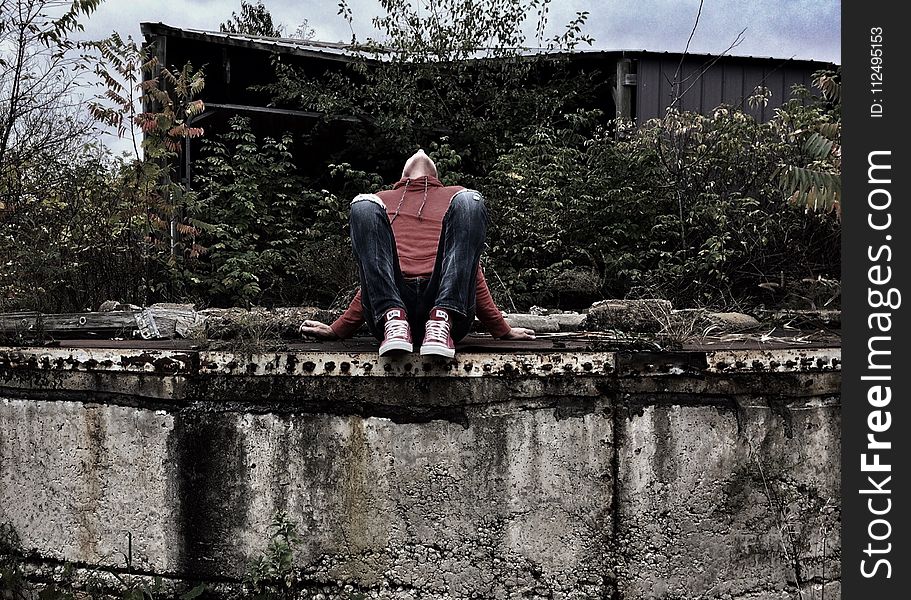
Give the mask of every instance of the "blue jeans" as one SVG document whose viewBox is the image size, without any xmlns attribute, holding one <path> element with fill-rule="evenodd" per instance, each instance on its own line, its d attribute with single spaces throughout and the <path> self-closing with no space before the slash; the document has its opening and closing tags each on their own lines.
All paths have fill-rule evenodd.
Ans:
<svg viewBox="0 0 911 600">
<path fill-rule="evenodd" d="M 422 339 L 425 323 L 433 306 L 450 311 L 453 339 L 459 341 L 469 332 L 475 315 L 476 283 L 478 263 L 485 242 L 488 216 L 483 197 L 476 191 L 464 190 L 454 196 L 444 217 L 433 271 L 429 278 L 404 278 L 400 268 L 394 235 L 385 207 L 380 199 L 372 194 L 360 195 L 352 201 L 349 221 L 352 244 L 359 272 L 364 318 L 371 333 L 380 340 L 384 337 L 382 323 L 386 310 L 397 307 L 405 308 L 415 341 Z"/>
</svg>

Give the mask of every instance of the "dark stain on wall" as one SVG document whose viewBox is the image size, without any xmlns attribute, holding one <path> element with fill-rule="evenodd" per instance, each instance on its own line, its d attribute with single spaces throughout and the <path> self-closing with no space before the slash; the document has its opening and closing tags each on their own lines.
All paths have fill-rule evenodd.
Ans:
<svg viewBox="0 0 911 600">
<path fill-rule="evenodd" d="M 243 432 L 236 422 L 239 417 L 236 413 L 201 414 L 188 411 L 175 413 L 175 424 L 168 440 L 168 489 L 177 512 L 168 519 L 172 527 L 169 543 L 174 567 L 180 572 L 195 577 L 215 577 L 245 571 L 247 558 L 243 552 L 243 542 L 240 537 L 247 527 L 251 491 L 248 484 L 248 463 Z"/>
<path fill-rule="evenodd" d="M 98 406 L 88 405 L 83 415 L 84 426 L 88 443 L 84 453 L 82 471 L 85 475 L 87 491 L 86 504 L 79 513 L 81 528 L 76 532 L 80 550 L 84 556 L 96 556 L 96 543 L 101 537 L 100 532 L 104 527 L 99 521 L 98 513 L 105 494 L 105 483 L 102 479 L 103 474 L 107 472 L 106 464 L 109 460 L 107 445 L 107 425 Z"/>
</svg>

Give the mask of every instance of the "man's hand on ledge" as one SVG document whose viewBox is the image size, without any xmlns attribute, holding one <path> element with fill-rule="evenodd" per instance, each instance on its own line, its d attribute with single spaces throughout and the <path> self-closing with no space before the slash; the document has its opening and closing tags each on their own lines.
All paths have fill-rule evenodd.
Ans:
<svg viewBox="0 0 911 600">
<path fill-rule="evenodd" d="M 310 320 L 304 320 L 299 328 L 301 334 L 315 337 L 320 339 L 329 340 L 337 339 L 336 335 L 332 330 L 329 325 L 318 321 Z"/>
<path fill-rule="evenodd" d="M 518 328 L 514 327 L 507 333 L 500 338 L 504 340 L 528 340 L 535 339 L 535 334 L 534 330 L 526 328 Z"/>
</svg>

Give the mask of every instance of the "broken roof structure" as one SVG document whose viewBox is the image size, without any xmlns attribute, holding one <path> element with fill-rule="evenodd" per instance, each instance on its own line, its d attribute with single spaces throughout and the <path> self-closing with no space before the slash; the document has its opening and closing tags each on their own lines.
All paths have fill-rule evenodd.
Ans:
<svg viewBox="0 0 911 600">
<path fill-rule="evenodd" d="M 603 82 L 590 108 L 599 108 L 607 115 L 642 123 L 663 114 L 674 101 L 674 78 L 682 82 L 675 92 L 681 95 L 679 106 L 683 109 L 706 114 L 720 104 L 739 106 L 758 120 L 768 120 L 781 104 L 788 100 L 794 85 L 811 86 L 812 73 L 821 69 L 834 68 L 832 63 L 804 59 L 661 52 L 634 49 L 555 52 L 541 48 L 523 49 L 528 56 L 546 54 L 568 59 L 559 66 L 581 73 L 598 73 Z M 276 106 L 271 97 L 255 88 L 274 81 L 273 60 L 298 67 L 305 75 L 315 77 L 342 69 L 355 58 L 381 61 L 392 54 L 392 50 L 383 47 L 219 32 L 175 27 L 160 23 L 141 23 L 141 29 L 147 43 L 152 45 L 161 64 L 205 66 L 206 86 L 204 97 L 206 112 L 198 118 L 209 131 L 223 131 L 228 119 L 238 114 L 249 117 L 257 131 L 276 137 L 287 131 L 311 133 L 316 123 L 330 121 L 340 129 L 359 122 L 354 116 L 301 110 L 291 106 Z M 336 150 L 342 136 L 333 135 L 330 128 L 322 137 L 308 141 L 313 148 Z M 758 85 L 772 92 L 767 104 L 750 106 L 747 100 Z M 307 148 L 299 148 L 303 161 L 307 162 Z M 181 165 L 181 178 L 186 177 L 186 165 Z M 486 57 L 483 49 L 478 55 L 479 60 Z M 195 154 L 195 141 L 189 150 Z"/>
<path fill-rule="evenodd" d="M 611 107 L 603 107 L 606 113 L 633 119 L 640 123 L 663 114 L 671 100 L 671 84 L 678 67 L 685 85 L 681 108 L 705 113 L 722 103 L 742 106 L 761 120 L 769 119 L 774 109 L 787 99 L 794 85 L 810 86 L 812 72 L 836 66 L 831 63 L 806 59 L 688 53 L 658 52 L 641 49 L 582 50 L 567 52 L 528 47 L 521 51 L 528 56 L 545 54 L 570 58 L 571 62 L 590 69 L 597 68 L 613 83 L 614 96 L 623 95 L 623 89 L 629 88 L 629 107 L 617 102 Z M 313 66 L 318 63 L 325 68 L 348 62 L 357 57 L 380 60 L 394 51 L 381 46 L 283 38 L 179 28 L 159 23 L 146 22 L 140 25 L 147 42 L 156 44 L 162 64 L 179 65 L 188 62 L 208 64 L 207 91 L 219 95 L 209 99 L 217 104 L 264 108 L 268 107 L 237 101 L 250 95 L 241 85 L 254 76 L 263 84 L 272 72 L 268 64 L 269 56 L 274 54 L 301 59 Z M 743 103 L 760 84 L 773 93 L 767 106 L 751 108 Z M 478 54 L 479 59 L 485 56 L 483 48 Z M 255 65 L 254 72 L 242 73 Z"/>
</svg>

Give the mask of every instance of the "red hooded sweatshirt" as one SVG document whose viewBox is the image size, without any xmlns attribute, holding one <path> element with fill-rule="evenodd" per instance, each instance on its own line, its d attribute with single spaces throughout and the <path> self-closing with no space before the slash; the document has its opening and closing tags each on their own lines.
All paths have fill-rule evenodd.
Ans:
<svg viewBox="0 0 911 600">
<path fill-rule="evenodd" d="M 434 266 L 444 216 L 454 195 L 466 188 L 459 186 L 445 186 L 436 178 L 429 175 L 412 179 L 403 178 L 394 185 L 393 189 L 376 192 L 383 201 L 392 224 L 400 266 L 404 277 L 430 277 Z M 476 315 L 494 337 L 501 337 L 511 330 L 493 300 L 480 266 L 477 271 Z M 364 321 L 360 289 L 347 309 L 330 327 L 337 336 L 343 339 L 351 336 Z"/>
</svg>

